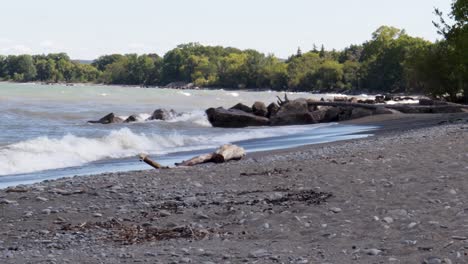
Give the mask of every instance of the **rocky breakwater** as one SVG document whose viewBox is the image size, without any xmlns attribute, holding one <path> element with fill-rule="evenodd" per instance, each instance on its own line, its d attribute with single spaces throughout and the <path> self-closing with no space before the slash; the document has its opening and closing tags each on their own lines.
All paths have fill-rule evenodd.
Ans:
<svg viewBox="0 0 468 264">
<path fill-rule="evenodd" d="M 228 109 L 220 107 L 207 109 L 206 113 L 211 124 L 215 127 L 238 128 L 250 126 L 272 126 L 295 125 L 300 125 L 320 123 L 342 121 L 377 114 L 389 114 L 394 112 L 379 105 L 356 104 L 345 102 L 321 102 L 310 99 L 304 99 L 288 100 L 286 97 L 285 100 L 279 100 L 278 103 L 272 103 L 267 106 L 262 102 L 256 102 L 250 107 L 240 103 Z"/>
<path fill-rule="evenodd" d="M 377 96 L 375 100 L 370 99 L 365 101 L 359 101 L 354 98 L 336 98 L 332 101 L 306 99 L 302 98 L 293 100 L 289 100 L 286 95 L 283 101 L 280 97 L 277 103 L 272 103 L 267 106 L 262 102 L 255 102 L 251 107 L 240 103 L 228 109 L 220 107 L 207 109 L 206 113 L 210 122 L 214 127 L 237 128 L 252 126 L 269 126 L 300 125 L 343 121 L 360 118 L 372 115 L 386 114 L 423 113 L 454 113 L 468 111 L 468 106 L 462 105 L 452 104 L 425 99 L 421 99 L 419 104 L 387 104 Z"/>
</svg>

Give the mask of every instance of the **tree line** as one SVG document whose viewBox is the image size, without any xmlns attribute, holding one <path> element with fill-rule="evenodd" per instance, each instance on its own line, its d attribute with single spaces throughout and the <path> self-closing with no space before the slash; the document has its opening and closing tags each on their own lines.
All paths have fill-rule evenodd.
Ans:
<svg viewBox="0 0 468 264">
<path fill-rule="evenodd" d="M 458 94 L 463 94 L 468 97 L 467 83 L 468 73 L 467 1 L 457 0 L 452 3 L 452 12 L 448 15 L 455 21 L 453 25 L 447 24 L 442 13 L 436 9 L 440 21 L 434 23 L 443 39 L 434 43 L 409 35 L 403 30 L 387 26 L 380 27 L 373 33 L 370 40 L 358 45 L 352 45 L 340 51 L 314 47 L 305 53 L 298 49 L 296 53 L 283 60 L 269 54 L 264 54 L 253 49 L 243 50 L 229 47 L 213 46 L 205 46 L 195 43 L 183 44 L 169 51 L 162 57 L 156 54 L 116 54 L 101 56 L 90 64 L 85 64 L 73 61 L 64 53 L 41 55 L 0 56 L 0 79 L 22 82 L 32 81 L 53 82 L 86 82 L 110 84 L 152 86 L 163 86 L 173 82 L 186 82 L 201 87 L 218 87 L 239 89 L 252 88 L 263 88 L 277 90 L 312 91 L 319 92 L 349 92 L 354 91 L 375 93 L 422 92 L 437 96 L 447 96 L 449 100 L 456 100 Z"/>
</svg>

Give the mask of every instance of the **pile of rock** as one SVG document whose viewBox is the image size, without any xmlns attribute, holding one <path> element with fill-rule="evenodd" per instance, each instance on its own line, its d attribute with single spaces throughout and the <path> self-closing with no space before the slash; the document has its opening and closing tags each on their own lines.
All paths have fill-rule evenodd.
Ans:
<svg viewBox="0 0 468 264">
<path fill-rule="evenodd" d="M 346 102 L 336 103 L 330 103 L 333 105 L 327 105 L 328 102 L 320 102 L 310 99 L 302 99 L 280 101 L 280 105 L 273 103 L 267 106 L 261 102 L 256 102 L 250 107 L 240 103 L 228 109 L 220 108 L 210 108 L 205 111 L 211 124 L 215 127 L 226 127 L 235 128 L 251 126 L 266 126 L 299 125 L 341 121 L 377 114 L 393 113 L 391 111 L 380 106 L 373 106 L 367 105 L 357 106 L 354 104 Z"/>
<path fill-rule="evenodd" d="M 220 108 L 207 108 L 206 113 L 211 124 L 215 127 L 238 128 L 250 126 L 270 126 L 299 125 L 342 121 L 354 119 L 372 115 L 400 113 L 454 113 L 467 111 L 468 106 L 447 103 L 425 99 L 421 99 L 419 104 L 397 104 L 391 105 L 379 103 L 384 102 L 389 98 L 377 95 L 375 99 L 359 100 L 355 98 L 337 97 L 332 101 L 305 99 L 288 100 L 286 96 L 284 101 L 280 100 L 267 106 L 261 102 L 256 102 L 250 107 L 240 103 L 228 109 Z"/>
<path fill-rule="evenodd" d="M 91 120 L 87 122 L 90 123 L 104 124 L 123 123 L 129 123 L 133 122 L 140 121 L 138 115 L 130 115 L 128 118 L 124 119 L 115 115 L 114 113 L 110 113 L 98 120 Z M 150 117 L 143 121 L 160 120 L 169 120 L 174 118 L 175 117 L 181 115 L 177 113 L 172 109 L 170 110 L 162 109 L 156 109 L 152 114 Z"/>
</svg>

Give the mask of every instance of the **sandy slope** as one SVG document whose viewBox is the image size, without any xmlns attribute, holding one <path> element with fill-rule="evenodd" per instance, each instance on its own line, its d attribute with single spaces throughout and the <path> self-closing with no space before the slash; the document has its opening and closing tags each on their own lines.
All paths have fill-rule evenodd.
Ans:
<svg viewBox="0 0 468 264">
<path fill-rule="evenodd" d="M 372 138 L 297 148 L 292 150 L 258 154 L 243 161 L 219 165 L 205 165 L 193 168 L 108 174 L 51 181 L 24 187 L 0 191 L 0 263 L 304 263 L 425 263 L 468 263 L 468 118 L 465 114 L 452 116 L 386 117 L 357 121 L 368 124 L 383 125 L 383 129 Z"/>
</svg>

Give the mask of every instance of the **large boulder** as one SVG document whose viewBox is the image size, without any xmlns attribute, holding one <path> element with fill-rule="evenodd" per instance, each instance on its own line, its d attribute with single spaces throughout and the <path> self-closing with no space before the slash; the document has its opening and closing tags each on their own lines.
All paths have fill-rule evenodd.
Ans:
<svg viewBox="0 0 468 264">
<path fill-rule="evenodd" d="M 270 124 L 274 126 L 287 125 L 292 125 L 311 124 L 319 122 L 318 120 L 315 120 L 313 115 L 309 111 L 308 104 L 306 99 L 298 99 L 289 101 L 282 105 L 279 110 L 276 114 L 270 117 Z"/>
<path fill-rule="evenodd" d="M 240 103 L 237 104 L 230 108 L 231 109 L 235 109 L 243 111 L 248 113 L 252 113 L 253 112 L 252 108 L 244 104 Z"/>
<path fill-rule="evenodd" d="M 210 122 L 214 127 L 237 128 L 245 127 L 250 126 L 265 126 L 269 124 L 269 119 L 265 117 L 262 117 L 236 109 L 225 109 L 221 107 L 219 108 L 210 108 L 206 110 L 206 113 Z"/>
<path fill-rule="evenodd" d="M 94 123 L 105 124 L 118 123 L 122 123 L 124 120 L 121 118 L 114 115 L 116 114 L 112 113 L 109 113 L 109 114 L 105 116 L 98 120 L 92 120 L 87 122 L 90 123 Z"/>
<path fill-rule="evenodd" d="M 128 123 L 137 122 L 138 120 L 137 116 L 136 115 L 133 115 L 129 116 L 126 120 L 125 118 L 124 123 Z"/>
<path fill-rule="evenodd" d="M 311 99 L 307 99 L 308 106 L 308 110 L 311 112 L 318 110 L 318 106 L 315 104 L 313 104 L 317 102 L 317 100 Z"/>
<path fill-rule="evenodd" d="M 268 113 L 268 110 L 265 104 L 262 102 L 256 101 L 252 106 L 252 110 L 255 115 L 259 116 L 266 117 Z"/>
<path fill-rule="evenodd" d="M 267 117 L 270 117 L 274 115 L 279 111 L 280 107 L 275 103 L 270 103 L 267 108 L 268 112 Z"/>
<path fill-rule="evenodd" d="M 169 110 L 163 109 L 158 109 L 153 112 L 153 114 L 146 120 L 168 120 L 176 116 L 176 112 L 173 110 L 172 109 L 168 111 Z"/>
<path fill-rule="evenodd" d="M 368 116 L 373 115 L 375 111 L 371 109 L 359 107 L 354 107 L 351 112 L 350 119 L 355 119 L 364 117 Z"/>
</svg>

